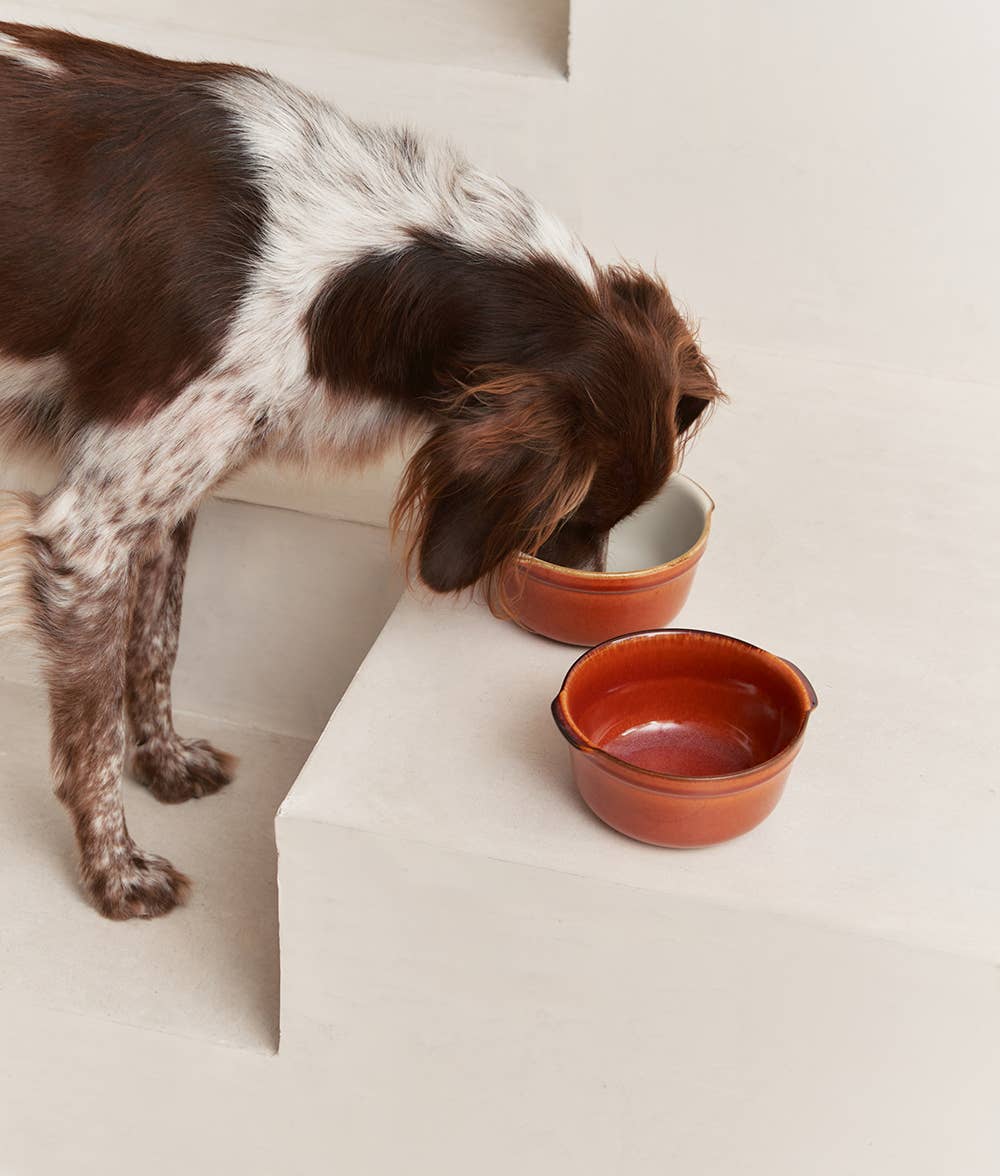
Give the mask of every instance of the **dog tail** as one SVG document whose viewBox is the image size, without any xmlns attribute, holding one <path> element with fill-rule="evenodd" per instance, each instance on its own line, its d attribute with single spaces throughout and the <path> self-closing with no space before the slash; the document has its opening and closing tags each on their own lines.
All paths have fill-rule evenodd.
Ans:
<svg viewBox="0 0 1000 1176">
<path fill-rule="evenodd" d="M 34 549 L 29 537 L 31 527 L 35 517 L 38 501 L 35 495 L 0 491 L 0 637 L 12 632 L 27 632 L 31 627 L 30 587 L 35 563 Z"/>
</svg>

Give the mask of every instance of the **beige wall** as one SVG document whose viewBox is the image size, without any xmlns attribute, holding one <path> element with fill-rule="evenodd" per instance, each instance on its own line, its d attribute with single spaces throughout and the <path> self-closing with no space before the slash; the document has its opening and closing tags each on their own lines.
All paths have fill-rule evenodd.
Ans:
<svg viewBox="0 0 1000 1176">
<path fill-rule="evenodd" d="M 1000 153 L 1000 6 L 985 0 L 846 0 L 834 6 L 779 0 L 723 3 L 719 0 L 573 0 L 572 68 L 587 236 L 601 252 L 620 251 L 658 265 L 700 315 L 712 340 L 978 380 L 1000 380 L 1000 352 L 996 340 L 1000 290 L 994 273 L 1000 253 Z"/>
</svg>

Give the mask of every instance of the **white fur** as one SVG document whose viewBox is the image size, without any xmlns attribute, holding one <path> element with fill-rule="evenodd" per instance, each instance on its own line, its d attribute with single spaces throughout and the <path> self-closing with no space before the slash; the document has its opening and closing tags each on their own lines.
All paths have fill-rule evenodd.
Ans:
<svg viewBox="0 0 1000 1176">
<path fill-rule="evenodd" d="M 418 140 L 418 160 L 410 167 L 400 147 L 400 131 L 355 123 L 330 105 L 268 76 L 254 75 L 228 78 L 214 87 L 235 115 L 246 145 L 258 166 L 269 209 L 263 255 L 229 336 L 220 369 L 239 369 L 240 378 L 269 393 L 275 454 L 302 460 L 352 458 L 360 442 L 370 454 L 387 445 L 406 427 L 396 410 L 359 399 L 332 401 L 310 376 L 302 318 L 331 273 L 369 252 L 399 250 L 411 242 L 406 230 L 415 226 L 447 236 L 472 249 L 511 257 L 548 256 L 565 263 L 590 286 L 596 281 L 591 257 L 568 229 L 518 189 L 476 169 L 447 143 Z"/>
<path fill-rule="evenodd" d="M 12 36 L 0 33 L 0 57 L 6 57 L 36 71 L 53 76 L 58 76 L 64 72 L 61 66 L 34 48 L 26 46 Z"/>
<path fill-rule="evenodd" d="M 60 547 L 73 553 L 75 567 L 82 575 L 97 580 L 111 573 L 130 555 L 127 535 L 136 528 L 153 527 L 161 533 L 171 530 L 215 485 L 249 458 L 255 420 L 263 409 L 263 395 L 234 397 L 230 380 L 208 379 L 197 381 L 147 421 L 124 429 L 116 425 L 93 425 L 78 437 L 71 462 L 64 471 L 57 490 L 46 498 L 35 525 L 38 532 L 54 539 Z"/>
</svg>

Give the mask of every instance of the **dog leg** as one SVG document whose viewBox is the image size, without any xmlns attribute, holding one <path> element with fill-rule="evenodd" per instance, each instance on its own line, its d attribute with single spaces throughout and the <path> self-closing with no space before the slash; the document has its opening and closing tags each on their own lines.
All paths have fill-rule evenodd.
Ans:
<svg viewBox="0 0 1000 1176">
<path fill-rule="evenodd" d="M 151 917 L 167 913 L 187 896 L 188 880 L 167 861 L 136 847 L 126 827 L 121 786 L 126 746 L 126 698 L 131 622 L 140 570 L 161 559 L 178 530 L 185 548 L 184 524 L 208 489 L 255 452 L 258 410 L 251 398 L 214 385 L 193 387 L 147 421 L 123 426 L 97 426 L 80 435 L 59 486 L 38 502 L 12 500 L 6 547 L 14 562 L 9 571 L 30 614 L 30 626 L 41 643 L 51 706 L 53 772 L 57 794 L 72 816 L 80 851 L 82 881 L 95 906 L 108 918 Z M 17 521 L 17 508 L 31 517 Z"/>
<path fill-rule="evenodd" d="M 214 793 L 231 781 L 235 773 L 236 758 L 219 751 L 203 740 L 184 740 L 174 731 L 171 700 L 171 679 L 177 652 L 186 564 L 195 522 L 194 512 L 181 521 L 160 547 L 141 564 L 138 574 L 126 665 L 126 709 L 134 744 L 130 765 L 133 776 L 163 802 L 176 803 Z"/>
<path fill-rule="evenodd" d="M 70 812 L 79 845 L 82 883 L 99 911 L 111 919 L 164 915 L 185 898 L 189 881 L 167 861 L 138 849 L 127 831 L 120 785 L 125 746 L 124 693 L 126 647 L 136 568 L 143 538 L 106 527 L 104 519 L 94 517 L 88 494 L 76 486 L 61 487 L 42 502 L 29 536 L 34 555 L 31 594 L 37 605 L 35 627 L 42 639 L 49 690 L 52 732 L 52 765 L 57 795 Z"/>
</svg>

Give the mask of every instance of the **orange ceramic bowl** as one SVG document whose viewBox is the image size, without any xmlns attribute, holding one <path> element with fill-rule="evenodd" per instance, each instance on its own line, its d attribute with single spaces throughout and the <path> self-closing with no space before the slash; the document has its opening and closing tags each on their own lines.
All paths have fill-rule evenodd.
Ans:
<svg viewBox="0 0 1000 1176">
<path fill-rule="evenodd" d="M 503 584 L 502 602 L 508 615 L 525 629 L 568 644 L 592 646 L 624 633 L 668 625 L 680 611 L 690 591 L 696 568 L 707 544 L 714 502 L 702 488 L 685 476 L 673 475 L 659 496 L 611 531 L 606 572 L 582 571 L 563 567 L 523 554 Z"/>
<path fill-rule="evenodd" d="M 677 629 L 630 634 L 592 649 L 574 662 L 552 707 L 556 723 L 571 746 L 572 768 L 581 796 L 596 815 L 618 831 L 650 844 L 679 848 L 716 844 L 747 832 L 766 818 L 778 803 L 818 699 L 802 671 L 780 657 L 733 638 L 707 632 Z"/>
</svg>

